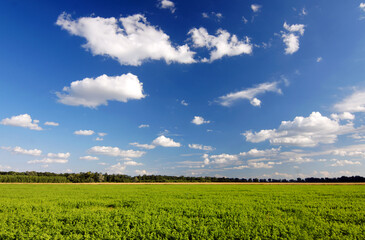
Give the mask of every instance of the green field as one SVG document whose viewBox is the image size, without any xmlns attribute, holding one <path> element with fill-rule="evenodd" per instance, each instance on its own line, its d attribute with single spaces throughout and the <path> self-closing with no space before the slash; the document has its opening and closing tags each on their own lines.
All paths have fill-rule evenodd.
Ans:
<svg viewBox="0 0 365 240">
<path fill-rule="evenodd" d="M 365 239 L 365 185 L 93 185 L 1 184 L 0 189 L 0 239 Z"/>
</svg>

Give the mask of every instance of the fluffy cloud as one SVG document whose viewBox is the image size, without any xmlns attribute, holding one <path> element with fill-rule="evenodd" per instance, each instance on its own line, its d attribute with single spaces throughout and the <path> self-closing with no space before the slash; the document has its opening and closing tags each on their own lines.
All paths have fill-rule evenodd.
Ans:
<svg viewBox="0 0 365 240">
<path fill-rule="evenodd" d="M 281 149 L 280 147 L 278 148 L 274 148 L 263 150 L 259 150 L 255 148 L 250 150 L 247 152 L 242 152 L 239 154 L 240 156 L 249 157 L 264 157 L 269 156 L 269 157 L 277 155 L 280 151 Z"/>
<path fill-rule="evenodd" d="M 255 4 L 251 4 L 251 8 L 254 13 L 255 13 L 259 12 L 262 7 L 261 5 Z"/>
<path fill-rule="evenodd" d="M 152 144 L 156 146 L 169 147 L 181 147 L 181 144 L 177 142 L 174 142 L 174 140 L 170 138 L 165 137 L 165 136 L 162 135 L 153 140 Z"/>
<path fill-rule="evenodd" d="M 6 118 L 1 121 L 0 124 L 5 125 L 15 126 L 20 127 L 28 128 L 32 130 L 44 130 L 38 125 L 39 121 L 37 120 L 32 120 L 31 116 L 28 114 L 23 114 L 21 115 L 13 116 L 10 118 Z"/>
<path fill-rule="evenodd" d="M 133 161 L 126 161 L 125 160 L 124 165 L 129 166 L 139 166 L 144 164 Z"/>
<path fill-rule="evenodd" d="M 365 12 L 365 3 L 360 3 L 359 8 L 363 11 Z"/>
<path fill-rule="evenodd" d="M 42 163 L 46 164 L 53 163 L 58 163 L 63 164 L 68 163 L 68 159 L 62 159 L 64 158 L 59 159 L 51 158 L 44 158 L 40 160 L 33 160 L 26 162 L 29 164 L 33 164 Z"/>
<path fill-rule="evenodd" d="M 173 13 L 174 13 L 176 9 L 175 6 L 174 2 L 173 2 L 169 0 L 159 0 L 159 4 L 158 6 L 163 9 L 168 9 Z"/>
<path fill-rule="evenodd" d="M 51 126 L 59 126 L 59 123 L 55 122 L 48 122 L 48 121 L 44 123 L 44 125 Z"/>
<path fill-rule="evenodd" d="M 289 25 L 285 22 L 283 26 L 286 31 L 282 31 L 282 35 L 283 41 L 286 46 L 285 53 L 288 54 L 292 54 L 298 51 L 299 49 L 299 37 L 304 35 L 305 27 L 305 25 L 301 24 L 297 24 Z"/>
<path fill-rule="evenodd" d="M 190 51 L 189 47 L 185 45 L 174 47 L 170 41 L 170 37 L 157 27 L 151 26 L 143 15 L 137 14 L 126 17 L 122 17 L 118 20 L 113 17 L 109 18 L 95 17 L 83 17 L 76 20 L 71 19 L 70 15 L 63 13 L 58 18 L 56 24 L 70 33 L 70 34 L 86 38 L 87 43 L 82 46 L 90 51 L 94 55 L 108 56 L 119 61 L 120 65 L 130 65 L 137 66 L 141 65 L 143 61 L 150 60 L 164 60 L 168 63 L 174 62 L 183 63 L 195 63 L 194 56 L 195 52 Z"/>
<path fill-rule="evenodd" d="M 250 168 L 273 168 L 273 163 L 271 162 L 267 163 L 259 162 L 251 162 L 248 164 Z"/>
<path fill-rule="evenodd" d="M 86 78 L 82 80 L 72 82 L 70 87 L 64 87 L 62 93 L 58 92 L 56 94 L 58 98 L 58 102 L 68 105 L 75 106 L 82 106 L 94 108 L 100 105 L 107 105 L 109 101 L 113 101 L 126 102 L 130 100 L 138 100 L 144 98 L 143 89 L 143 84 L 139 80 L 137 76 L 130 73 L 119 76 L 112 76 L 102 75 L 94 79 L 92 78 Z"/>
<path fill-rule="evenodd" d="M 136 170 L 136 172 L 135 170 L 136 174 L 141 175 L 146 175 L 147 173 L 147 171 L 145 170 Z"/>
<path fill-rule="evenodd" d="M 104 139 L 100 137 L 98 137 L 94 140 L 99 141 L 103 141 Z"/>
<path fill-rule="evenodd" d="M 183 106 L 188 106 L 189 104 L 184 100 L 182 100 L 181 103 Z"/>
<path fill-rule="evenodd" d="M 189 148 L 201 150 L 210 151 L 214 150 L 215 149 L 211 146 L 206 146 L 199 144 L 188 144 Z"/>
<path fill-rule="evenodd" d="M 354 120 L 355 118 L 356 117 L 352 114 L 348 112 L 345 112 L 341 114 L 331 114 L 331 118 L 335 120 Z"/>
<path fill-rule="evenodd" d="M 130 145 L 135 146 L 140 148 L 149 149 L 153 149 L 157 146 L 153 145 L 145 144 L 140 144 L 137 142 L 132 142 L 134 143 L 130 143 Z"/>
<path fill-rule="evenodd" d="M 70 153 L 68 152 L 66 153 L 49 153 L 48 152 L 47 157 L 52 158 L 57 158 L 62 159 L 60 158 L 65 159 L 70 157 Z"/>
<path fill-rule="evenodd" d="M 204 159 L 204 163 L 207 162 L 210 164 L 226 164 L 230 162 L 236 161 L 238 160 L 238 156 L 236 155 L 227 154 L 223 153 L 224 154 L 216 155 L 211 155 L 208 159 L 208 156 L 206 155 L 204 156 L 203 154 Z M 210 161 L 205 161 L 207 159 Z"/>
<path fill-rule="evenodd" d="M 303 147 L 313 147 L 320 143 L 328 144 L 333 143 L 337 140 L 337 135 L 345 134 L 353 131 L 353 124 L 349 123 L 341 126 L 339 122 L 323 116 L 318 112 L 314 112 L 308 117 L 303 117 L 301 116 L 297 117 L 292 121 L 282 121 L 278 129 L 261 130 L 261 131 L 253 133 L 250 130 L 243 134 L 246 138 L 246 141 L 257 143 L 262 141 L 269 140 L 271 144 L 300 146 Z"/>
<path fill-rule="evenodd" d="M 331 164 L 331 166 L 335 167 L 349 165 L 360 165 L 362 164 L 358 161 L 341 160 L 332 160 L 336 163 Z"/>
<path fill-rule="evenodd" d="M 103 146 L 95 146 L 91 148 L 87 151 L 90 153 L 98 155 L 103 155 L 117 157 L 136 158 L 142 157 L 146 152 L 142 151 L 128 150 L 122 150 L 117 147 Z"/>
<path fill-rule="evenodd" d="M 213 12 L 209 13 L 203 12 L 202 15 L 203 18 L 209 18 L 213 17 L 211 18 L 218 20 L 216 21 L 220 21 L 223 17 L 224 16 L 220 13 Z"/>
<path fill-rule="evenodd" d="M 356 90 L 354 93 L 344 99 L 340 102 L 334 105 L 335 110 L 336 110 L 339 112 L 365 112 L 365 90 Z"/>
<path fill-rule="evenodd" d="M 150 126 L 147 124 L 142 124 L 137 127 L 139 128 L 148 128 Z"/>
<path fill-rule="evenodd" d="M 92 130 L 76 130 L 78 131 L 74 131 L 75 136 L 76 135 L 80 135 L 89 136 L 94 134 L 95 132 Z"/>
<path fill-rule="evenodd" d="M 122 163 L 118 163 L 116 164 L 111 166 L 106 169 L 106 172 L 110 174 L 123 174 L 126 167 L 127 166 L 120 164 Z"/>
<path fill-rule="evenodd" d="M 225 56 L 234 56 L 244 54 L 252 54 L 252 44 L 250 44 L 249 40 L 246 36 L 246 39 L 239 41 L 236 35 L 232 35 L 225 30 L 219 29 L 216 34 L 218 36 L 209 35 L 205 28 L 202 27 L 198 29 L 196 28 L 191 29 L 188 34 L 190 34 L 194 45 L 194 47 L 205 47 L 210 50 L 210 58 L 209 60 L 205 58 L 201 61 L 205 62 L 209 61 L 210 62 L 221 58 Z"/>
<path fill-rule="evenodd" d="M 80 157 L 80 160 L 85 160 L 92 161 L 99 160 L 99 158 L 94 156 L 91 156 L 87 155 L 89 156 L 84 156 Z"/>
<path fill-rule="evenodd" d="M 17 146 L 13 148 L 9 147 L 0 147 L 0 148 L 11 152 L 17 154 L 27 155 L 36 156 L 40 156 L 42 153 L 42 151 L 38 149 L 31 149 L 27 150 L 22 148 L 18 146 Z"/>
<path fill-rule="evenodd" d="M 107 135 L 107 133 L 100 132 L 99 131 L 98 136 L 103 137 Z"/>
<path fill-rule="evenodd" d="M 270 82 L 268 82 L 260 84 L 258 86 L 251 88 L 246 89 L 241 91 L 230 93 L 224 96 L 219 97 L 218 101 L 217 102 L 223 106 L 231 106 L 235 101 L 243 99 L 246 99 L 250 101 L 251 105 L 255 106 L 259 106 L 261 105 L 261 101 L 255 97 L 258 95 L 267 92 L 275 92 L 281 94 L 282 92 L 280 88 L 277 86 L 281 83 L 278 81 L 275 82 L 268 83 Z"/>
<path fill-rule="evenodd" d="M 204 120 L 204 118 L 199 116 L 194 116 L 194 119 L 190 122 L 196 125 L 200 125 L 210 123 L 210 121 L 208 120 Z"/>
</svg>

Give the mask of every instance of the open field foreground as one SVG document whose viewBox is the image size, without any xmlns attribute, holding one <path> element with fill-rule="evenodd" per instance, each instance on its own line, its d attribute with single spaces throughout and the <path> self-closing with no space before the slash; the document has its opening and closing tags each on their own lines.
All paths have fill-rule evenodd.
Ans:
<svg viewBox="0 0 365 240">
<path fill-rule="evenodd" d="M 362 239 L 365 235 L 365 185 L 197 185 L 94 185 L 28 184 L 1 184 L 0 189 L 0 239 L 198 239 Z"/>
</svg>

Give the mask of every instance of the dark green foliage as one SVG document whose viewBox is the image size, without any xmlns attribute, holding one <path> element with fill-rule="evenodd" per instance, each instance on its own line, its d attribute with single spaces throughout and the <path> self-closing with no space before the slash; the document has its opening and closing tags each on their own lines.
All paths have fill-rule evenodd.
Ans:
<svg viewBox="0 0 365 240">
<path fill-rule="evenodd" d="M 2 184 L 0 188 L 0 239 L 363 239 L 365 235 L 365 185 L 191 185 L 28 185 Z"/>
</svg>

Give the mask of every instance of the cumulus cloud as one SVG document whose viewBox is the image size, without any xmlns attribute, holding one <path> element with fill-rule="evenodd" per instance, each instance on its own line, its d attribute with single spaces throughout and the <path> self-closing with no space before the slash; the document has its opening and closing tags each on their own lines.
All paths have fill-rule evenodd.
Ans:
<svg viewBox="0 0 365 240">
<path fill-rule="evenodd" d="M 198 125 L 207 124 L 211 122 L 208 120 L 206 120 L 202 117 L 198 116 L 194 116 L 194 119 L 190 122 L 196 125 Z"/>
<path fill-rule="evenodd" d="M 137 14 L 126 17 L 122 17 L 118 20 L 113 17 L 109 18 L 95 17 L 82 17 L 74 21 L 69 14 L 63 13 L 58 18 L 56 24 L 73 35 L 83 37 L 87 40 L 83 47 L 91 51 L 92 55 L 97 55 L 108 56 L 119 61 L 120 65 L 129 65 L 138 66 L 147 60 L 164 60 L 168 63 L 174 62 L 187 64 L 195 62 L 194 57 L 195 52 L 190 51 L 188 45 L 184 45 L 175 47 L 170 41 L 170 37 L 156 26 L 151 26 L 147 20 L 143 15 Z"/>
<path fill-rule="evenodd" d="M 365 3 L 360 3 L 359 8 L 363 11 L 365 12 Z"/>
<path fill-rule="evenodd" d="M 216 148 L 214 148 L 211 146 L 206 146 L 199 144 L 188 144 L 188 147 L 194 149 L 209 151 L 211 151 L 215 149 Z"/>
<path fill-rule="evenodd" d="M 55 122 L 48 122 L 48 121 L 44 123 L 44 125 L 51 126 L 59 126 L 59 123 Z"/>
<path fill-rule="evenodd" d="M 282 90 L 281 90 L 278 85 L 282 82 L 279 81 L 275 81 L 277 82 L 268 82 L 257 85 L 256 87 L 248 88 L 244 90 L 230 93 L 224 96 L 218 97 L 220 98 L 216 101 L 223 106 L 231 106 L 234 102 L 242 99 L 246 99 L 249 100 L 251 105 L 255 106 L 259 106 L 261 105 L 261 101 L 260 100 L 256 98 L 256 96 L 267 92 L 275 92 L 281 94 L 282 94 Z"/>
<path fill-rule="evenodd" d="M 354 130 L 352 122 L 342 125 L 337 121 L 323 116 L 318 112 L 313 112 L 307 117 L 295 117 L 293 121 L 282 121 L 278 129 L 261 130 L 261 131 L 253 133 L 252 131 L 248 131 L 242 135 L 246 136 L 246 141 L 257 143 L 262 141 L 269 140 L 271 144 L 300 146 L 303 147 L 313 147 L 321 143 L 327 144 L 334 143 L 337 139 L 338 135 L 349 133 Z"/>
<path fill-rule="evenodd" d="M 139 166 L 144 164 L 133 161 L 126 161 L 125 160 L 124 165 L 129 166 Z"/>
<path fill-rule="evenodd" d="M 100 137 L 98 137 L 94 140 L 99 141 L 103 141 L 104 139 Z"/>
<path fill-rule="evenodd" d="M 261 5 L 255 4 L 251 4 L 251 8 L 254 13 L 255 13 L 259 12 L 262 7 Z"/>
<path fill-rule="evenodd" d="M 13 148 L 9 147 L 0 147 L 1 149 L 9 151 L 15 154 L 29 155 L 34 156 L 40 156 L 42 153 L 42 151 L 38 149 L 31 149 L 27 150 L 22 148 L 18 146 L 17 146 Z"/>
<path fill-rule="evenodd" d="M 99 155 L 103 155 L 117 157 L 136 158 L 142 157 L 146 152 L 142 151 L 128 150 L 121 150 L 121 149 L 117 147 L 103 146 L 94 146 L 88 150 L 89 153 Z"/>
<path fill-rule="evenodd" d="M 286 45 L 285 54 L 292 54 L 298 51 L 299 49 L 299 38 L 304 35 L 305 27 L 306 26 L 302 24 L 298 24 L 288 25 L 285 21 L 283 26 L 286 31 L 281 31 L 284 44 Z"/>
<path fill-rule="evenodd" d="M 142 124 L 137 127 L 139 128 L 148 128 L 150 126 L 147 124 Z"/>
<path fill-rule="evenodd" d="M 20 114 L 22 115 L 13 116 L 10 118 L 6 118 L 1 120 L 0 124 L 5 125 L 15 126 L 19 127 L 28 128 L 32 130 L 39 130 L 37 131 L 44 130 L 38 125 L 39 121 L 37 120 L 32 120 L 31 116 L 28 114 Z"/>
<path fill-rule="evenodd" d="M 26 162 L 29 164 L 34 164 L 43 163 L 43 164 L 58 163 L 63 164 L 68 163 L 68 159 L 60 158 L 62 159 L 48 158 L 44 158 L 40 160 L 33 160 Z"/>
<path fill-rule="evenodd" d="M 264 157 L 269 156 L 269 157 L 277 155 L 280 152 L 281 148 L 281 147 L 277 148 L 273 148 L 264 150 L 259 150 L 255 148 L 251 149 L 247 152 L 242 152 L 239 154 L 240 156 L 249 157 Z"/>
<path fill-rule="evenodd" d="M 70 87 L 64 87 L 62 92 L 57 92 L 58 102 L 66 105 L 77 106 L 83 106 L 93 108 L 95 108 L 101 105 L 108 105 L 108 101 L 128 102 L 130 100 L 137 100 L 142 99 L 146 96 L 143 93 L 143 84 L 139 80 L 137 76 L 130 73 L 117 76 L 112 76 L 102 75 L 96 78 L 86 78 L 82 80 L 72 82 Z"/>
<path fill-rule="evenodd" d="M 80 160 L 84 160 L 93 161 L 99 160 L 99 158 L 98 157 L 87 155 L 89 156 L 84 156 L 80 157 Z"/>
<path fill-rule="evenodd" d="M 202 27 L 198 29 L 196 28 L 191 29 L 188 34 L 191 35 L 191 38 L 195 47 L 206 47 L 210 52 L 210 58 L 209 60 L 205 58 L 201 61 L 206 62 L 211 62 L 215 60 L 219 59 L 225 56 L 235 56 L 243 54 L 252 54 L 252 45 L 247 37 L 243 40 L 238 40 L 237 36 L 231 34 L 225 30 L 220 29 L 215 33 L 218 36 L 210 35 L 205 28 Z"/>
<path fill-rule="evenodd" d="M 65 159 L 70 157 L 70 153 L 68 152 L 66 153 L 49 153 L 48 152 L 47 157 L 52 158 Z"/>
<path fill-rule="evenodd" d="M 355 90 L 354 93 L 344 99 L 340 102 L 334 105 L 334 109 L 338 111 L 339 112 L 365 112 L 365 90 Z"/>
<path fill-rule="evenodd" d="M 355 115 L 352 114 L 348 112 L 344 112 L 340 114 L 331 114 L 331 118 L 335 120 L 353 120 L 355 119 Z"/>
<path fill-rule="evenodd" d="M 218 13 L 214 12 L 209 13 L 203 12 L 202 15 L 203 18 L 212 18 L 218 21 L 220 21 L 223 17 L 222 13 Z"/>
<path fill-rule="evenodd" d="M 255 169 L 262 168 L 273 168 L 273 163 L 271 162 L 267 163 L 261 162 L 252 162 L 248 163 L 249 167 L 252 168 L 257 168 Z"/>
<path fill-rule="evenodd" d="M 165 136 L 162 135 L 153 140 L 152 144 L 156 146 L 169 147 L 181 147 L 181 144 L 177 142 L 176 143 L 173 139 L 165 137 Z"/>
<path fill-rule="evenodd" d="M 92 130 L 76 130 L 78 131 L 74 131 L 75 136 L 76 135 L 80 135 L 89 136 L 94 134 L 95 132 Z"/>
<path fill-rule="evenodd" d="M 184 100 L 182 100 L 181 103 L 183 106 L 188 106 L 189 104 Z"/>
<path fill-rule="evenodd" d="M 208 158 L 208 156 L 204 156 L 207 158 L 210 159 L 209 164 L 226 164 L 230 162 L 237 161 L 239 159 L 237 155 L 233 155 L 224 153 L 222 154 L 216 155 L 212 155 Z"/>
<path fill-rule="evenodd" d="M 98 136 L 103 137 L 107 135 L 107 133 L 100 132 L 99 131 Z"/>
<path fill-rule="evenodd" d="M 134 143 L 130 143 L 130 145 L 140 148 L 147 149 L 153 149 L 157 146 L 154 145 L 146 144 L 140 144 L 137 142 L 132 142 Z"/>
<path fill-rule="evenodd" d="M 332 160 L 336 163 L 331 164 L 330 166 L 336 167 L 340 166 L 351 165 L 360 165 L 362 164 L 358 161 L 341 160 L 340 160 Z"/>
<path fill-rule="evenodd" d="M 107 168 L 106 167 L 106 172 L 110 174 L 123 174 L 126 167 L 127 166 L 120 164 L 122 163 L 118 163 L 116 164 L 111 166 Z"/>
<path fill-rule="evenodd" d="M 146 175 L 147 173 L 147 171 L 145 170 L 135 170 L 135 173 L 139 175 Z"/>
<path fill-rule="evenodd" d="M 174 2 L 173 2 L 169 0 L 159 0 L 159 2 L 158 6 L 163 9 L 168 9 L 172 12 L 170 13 L 174 13 L 176 10 Z"/>
</svg>

